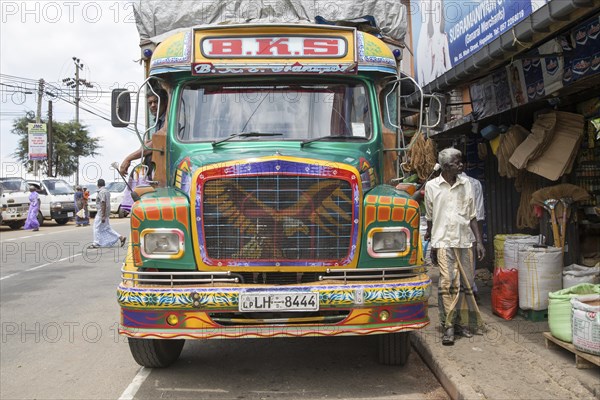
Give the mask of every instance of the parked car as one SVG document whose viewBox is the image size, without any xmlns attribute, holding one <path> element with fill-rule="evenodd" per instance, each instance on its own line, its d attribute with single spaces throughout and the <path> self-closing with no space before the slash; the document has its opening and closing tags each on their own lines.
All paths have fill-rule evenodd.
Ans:
<svg viewBox="0 0 600 400">
<path fill-rule="evenodd" d="M 121 181 L 115 181 L 107 184 L 106 189 L 111 193 L 110 200 L 110 212 L 113 214 L 117 214 L 121 218 L 125 217 L 128 213 L 121 206 L 127 187 L 125 183 Z M 96 199 L 97 191 L 90 196 L 90 200 L 88 205 L 89 211 L 91 216 L 94 217 L 97 212 L 96 203 Z"/>
<path fill-rule="evenodd" d="M 41 203 L 40 210 L 43 220 L 38 216 L 41 225 L 44 220 L 55 220 L 57 224 L 61 225 L 65 224 L 74 217 L 75 212 L 74 195 L 74 189 L 65 180 L 50 178 L 39 181 L 28 181 L 29 184 L 35 186 L 40 197 Z"/>
<path fill-rule="evenodd" d="M 29 206 L 29 194 L 27 182 L 22 178 L 0 178 L 0 224 L 9 226 L 12 229 L 20 229 L 24 224 L 26 220 Z"/>
</svg>

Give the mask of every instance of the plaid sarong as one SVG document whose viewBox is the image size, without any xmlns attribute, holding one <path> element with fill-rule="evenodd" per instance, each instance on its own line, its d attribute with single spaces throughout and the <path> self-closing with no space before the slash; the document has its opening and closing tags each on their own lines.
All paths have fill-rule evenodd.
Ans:
<svg viewBox="0 0 600 400">
<path fill-rule="evenodd" d="M 464 327 L 468 327 L 473 331 L 483 327 L 483 321 L 474 297 L 470 282 L 473 281 L 473 272 L 471 267 L 473 262 L 473 252 L 471 248 L 438 248 L 437 253 L 439 270 L 438 295 L 439 321 L 444 328 L 449 328 L 455 325 L 460 325 Z"/>
</svg>

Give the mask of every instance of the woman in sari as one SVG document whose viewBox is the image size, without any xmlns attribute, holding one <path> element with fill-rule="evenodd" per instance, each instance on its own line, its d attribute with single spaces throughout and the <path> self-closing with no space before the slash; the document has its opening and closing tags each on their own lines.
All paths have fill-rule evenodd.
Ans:
<svg viewBox="0 0 600 400">
<path fill-rule="evenodd" d="M 41 201 L 34 185 L 29 187 L 30 192 L 29 199 L 30 205 L 29 203 L 28 215 L 24 227 L 25 230 L 31 229 L 34 231 L 39 231 L 39 227 L 40 225 L 37 218 L 40 209 L 40 205 Z"/>
<path fill-rule="evenodd" d="M 78 227 L 82 226 L 89 225 L 89 219 L 87 211 L 87 206 L 83 190 L 81 186 L 77 186 L 75 191 L 74 198 L 76 217 L 75 215 L 76 221 L 76 226 Z"/>
</svg>

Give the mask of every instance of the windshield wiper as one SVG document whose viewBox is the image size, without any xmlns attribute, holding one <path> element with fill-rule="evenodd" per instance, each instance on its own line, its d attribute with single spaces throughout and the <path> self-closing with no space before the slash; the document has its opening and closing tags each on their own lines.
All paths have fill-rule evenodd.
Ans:
<svg viewBox="0 0 600 400">
<path fill-rule="evenodd" d="M 330 135 L 326 135 L 328 136 L 324 136 L 311 139 L 301 142 L 301 147 L 303 147 L 308 144 L 319 141 L 324 140 L 334 139 L 339 140 L 368 140 L 368 138 L 360 136 L 350 136 Z"/>
<path fill-rule="evenodd" d="M 233 134 L 226 138 L 216 141 L 211 142 L 213 147 L 214 147 L 221 143 L 228 141 L 235 138 L 242 137 L 246 138 L 247 137 L 258 137 L 279 136 L 283 136 L 283 133 L 249 132 L 240 132 L 242 133 Z"/>
</svg>

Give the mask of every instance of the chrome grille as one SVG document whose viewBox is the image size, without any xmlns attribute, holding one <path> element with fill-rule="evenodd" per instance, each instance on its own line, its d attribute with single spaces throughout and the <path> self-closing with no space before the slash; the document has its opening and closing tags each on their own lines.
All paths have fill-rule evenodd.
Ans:
<svg viewBox="0 0 600 400">
<path fill-rule="evenodd" d="M 214 260 L 267 260 L 271 262 L 298 260 L 318 261 L 327 260 L 336 262 L 349 255 L 353 225 L 353 200 L 351 184 L 342 179 L 270 174 L 259 176 L 214 179 L 204 182 L 202 212 L 204 241 L 208 257 Z"/>
</svg>

